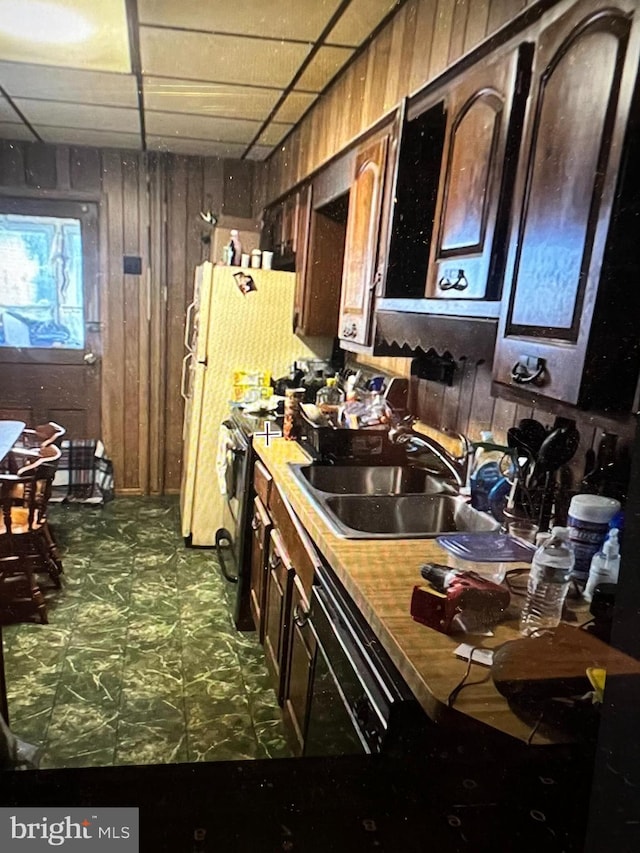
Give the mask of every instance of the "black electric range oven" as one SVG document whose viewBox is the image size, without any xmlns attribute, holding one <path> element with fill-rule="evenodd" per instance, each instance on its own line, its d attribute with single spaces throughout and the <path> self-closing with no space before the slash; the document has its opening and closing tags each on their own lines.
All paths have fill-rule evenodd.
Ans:
<svg viewBox="0 0 640 853">
<path fill-rule="evenodd" d="M 254 626 L 249 606 L 251 546 L 251 491 L 255 458 L 253 447 L 253 435 L 263 432 L 267 423 L 272 426 L 278 422 L 275 418 L 249 415 L 234 408 L 221 426 L 228 431 L 230 449 L 225 474 L 226 495 L 223 511 L 223 522 L 215 535 L 215 546 L 220 567 L 225 579 L 236 587 L 234 607 L 234 623 L 239 630 L 253 630 Z"/>
</svg>

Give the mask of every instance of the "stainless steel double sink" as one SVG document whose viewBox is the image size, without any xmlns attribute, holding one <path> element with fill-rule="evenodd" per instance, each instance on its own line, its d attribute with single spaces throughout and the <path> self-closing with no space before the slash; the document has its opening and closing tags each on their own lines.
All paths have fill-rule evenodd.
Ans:
<svg viewBox="0 0 640 853">
<path fill-rule="evenodd" d="M 420 468 L 407 465 L 331 465 L 290 463 L 290 468 L 314 505 L 337 536 L 349 539 L 390 539 L 435 537 L 443 532 L 496 530 L 499 526 L 493 518 L 470 507 L 450 482 L 439 478 Z"/>
</svg>

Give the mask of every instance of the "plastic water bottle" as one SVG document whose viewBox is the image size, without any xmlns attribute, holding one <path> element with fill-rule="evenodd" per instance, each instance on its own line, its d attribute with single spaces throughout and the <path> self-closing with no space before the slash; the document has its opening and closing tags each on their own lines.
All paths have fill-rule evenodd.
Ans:
<svg viewBox="0 0 640 853">
<path fill-rule="evenodd" d="M 535 633 L 540 630 L 557 627 L 561 620 L 563 604 L 569 588 L 571 574 L 574 564 L 574 555 L 567 528 L 554 527 L 550 536 L 537 548 L 532 563 L 528 583 L 527 595 L 521 618 L 520 627 L 521 633 L 527 636 Z"/>
</svg>

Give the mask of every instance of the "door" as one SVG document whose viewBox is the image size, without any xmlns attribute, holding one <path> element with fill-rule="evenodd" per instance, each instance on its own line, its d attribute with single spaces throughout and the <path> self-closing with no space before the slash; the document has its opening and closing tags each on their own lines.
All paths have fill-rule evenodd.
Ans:
<svg viewBox="0 0 640 853">
<path fill-rule="evenodd" d="M 182 534 L 185 539 L 191 535 L 195 485 L 196 467 L 200 437 L 206 366 L 196 361 L 194 353 L 188 353 L 183 359 L 182 385 L 181 392 L 184 402 L 182 478 L 180 496 L 180 503 Z"/>
<path fill-rule="evenodd" d="M 338 333 L 340 338 L 353 343 L 367 345 L 368 341 L 374 293 L 377 283 L 378 259 L 378 245 L 382 212 L 388 136 L 383 137 L 363 147 L 357 154 L 354 179 L 350 192 Z"/>
<path fill-rule="evenodd" d="M 626 121 L 637 71 L 637 54 L 627 50 L 635 2 L 620 0 L 615 5 L 604 0 L 591 0 L 579 3 L 542 33 L 535 53 L 532 92 L 526 130 L 526 154 L 520 164 L 521 211 L 513 218 L 508 276 L 511 290 L 503 303 L 494 368 L 494 380 L 522 391 L 528 398 L 532 393 L 579 405 L 598 406 L 582 383 L 592 327 L 604 326 L 604 319 L 595 312 L 604 305 L 599 289 Z M 610 352 L 601 352 L 595 375 L 610 361 Z M 623 335 L 624 320 L 618 328 Z"/>
<path fill-rule="evenodd" d="M 268 541 L 271 529 L 270 519 L 266 509 L 257 495 L 254 500 L 254 511 L 251 523 L 252 536 L 251 547 L 250 598 L 250 607 L 253 620 L 260 642 L 264 641 L 264 625 L 263 614 L 265 603 Z"/>
<path fill-rule="evenodd" d="M 316 645 L 309 621 L 309 606 L 300 580 L 297 576 L 293 578 L 291 607 L 290 636 L 287 670 L 287 685 L 284 706 L 284 719 L 289 729 L 293 751 L 298 755 L 302 754 L 305 739 L 311 677 Z"/>
<path fill-rule="evenodd" d="M 66 201 L 0 198 L 0 418 L 15 417 L 32 425 L 52 420 L 64 425 L 68 438 L 99 438 L 101 433 L 100 407 L 102 346 L 98 284 L 98 214 L 96 204 Z"/>
<path fill-rule="evenodd" d="M 295 261 L 295 269 L 296 281 L 294 301 L 293 330 L 298 333 L 306 334 L 305 300 L 308 270 L 309 250 L 309 236 L 312 208 L 312 185 L 308 184 L 299 191 L 300 198 L 298 208 Z"/>
<path fill-rule="evenodd" d="M 478 67 L 468 72 L 447 96 L 447 125 L 435 219 L 435 232 L 428 271 L 426 294 L 428 298 L 484 299 L 499 298 L 502 275 L 489 277 L 494 234 L 504 167 L 511 105 L 515 95 L 518 51 L 513 51 L 494 63 L 479 63 Z M 512 186 L 505 188 L 510 193 Z"/>
</svg>

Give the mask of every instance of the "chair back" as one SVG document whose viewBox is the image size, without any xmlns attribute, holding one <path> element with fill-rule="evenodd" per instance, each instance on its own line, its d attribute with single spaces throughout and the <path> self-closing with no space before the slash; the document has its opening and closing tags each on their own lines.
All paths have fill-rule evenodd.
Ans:
<svg viewBox="0 0 640 853">
<path fill-rule="evenodd" d="M 21 434 L 15 445 L 16 448 L 29 449 L 38 449 L 45 446 L 54 445 L 60 446 L 62 439 L 66 433 L 66 429 L 55 422 L 51 421 L 50 422 L 38 425 L 34 429 L 28 428 L 24 429 Z"/>
<path fill-rule="evenodd" d="M 60 449 L 51 445 L 41 448 L 38 457 L 34 458 L 12 451 L 17 456 L 22 456 L 23 464 L 17 469 L 15 474 L 0 474 L 0 505 L 5 533 L 12 534 L 17 526 L 23 531 L 26 525 L 29 531 L 45 521 L 47 507 L 51 492 L 52 483 L 61 454 Z"/>
</svg>

